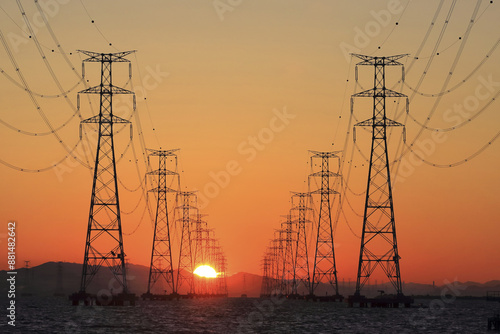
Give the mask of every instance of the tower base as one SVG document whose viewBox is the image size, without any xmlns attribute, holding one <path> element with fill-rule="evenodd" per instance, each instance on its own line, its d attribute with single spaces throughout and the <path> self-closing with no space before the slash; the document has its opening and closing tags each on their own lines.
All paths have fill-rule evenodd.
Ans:
<svg viewBox="0 0 500 334">
<path fill-rule="evenodd" d="M 91 294 L 84 292 L 77 292 L 70 295 L 69 299 L 72 303 L 73 306 L 77 306 L 81 305 L 90 306 L 94 305 L 99 306 L 134 306 L 136 298 L 135 294 L 129 293 L 122 293 L 115 295 L 107 295 L 99 296 Z"/>
<path fill-rule="evenodd" d="M 308 295 L 307 297 L 306 295 L 306 300 L 310 301 L 327 302 L 341 302 L 345 299 L 344 298 L 342 295 L 328 295 L 322 296 L 312 295 Z"/>
<path fill-rule="evenodd" d="M 348 297 L 348 307 L 355 307 L 366 308 L 364 307 L 388 308 L 411 307 L 411 304 L 413 304 L 414 300 L 412 297 L 401 295 L 384 295 L 378 296 L 374 298 L 368 298 L 364 296 L 360 295 L 353 295 Z"/>
</svg>

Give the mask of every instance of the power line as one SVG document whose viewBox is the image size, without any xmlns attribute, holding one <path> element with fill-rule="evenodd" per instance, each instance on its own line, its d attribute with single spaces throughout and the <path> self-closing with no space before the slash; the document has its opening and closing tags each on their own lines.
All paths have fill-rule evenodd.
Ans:
<svg viewBox="0 0 500 334">
<path fill-rule="evenodd" d="M 413 150 L 411 146 L 406 145 L 409 151 L 413 153 L 418 158 L 423 162 L 428 165 L 433 167 L 442 168 L 446 168 L 455 167 L 461 165 L 470 161 L 481 154 L 483 152 L 488 148 L 497 140 L 500 135 L 500 131 L 499 131 L 485 144 L 479 149 L 472 154 L 468 156 L 468 157 L 458 161 L 452 163 L 444 164 L 439 164 L 431 162 L 427 160 L 422 157 L 416 152 Z"/>
<path fill-rule="evenodd" d="M 45 98 L 51 98 L 49 99 L 64 97 L 62 96 L 67 95 L 77 88 L 83 80 L 81 77 L 73 86 L 61 93 L 57 94 L 46 94 L 33 91 L 31 91 L 32 94 L 38 97 Z M 5 71 L 1 68 L 0 69 L 0 73 L 1 73 L 10 81 L 15 85 L 21 89 L 25 91 L 26 91 L 26 89 L 23 85 L 18 82 L 11 76 Z"/>
<path fill-rule="evenodd" d="M 80 2 L 85 11 L 87 15 L 90 19 L 92 24 L 101 36 L 108 44 L 108 45 L 113 47 L 115 50 L 119 50 L 114 46 L 113 46 L 109 39 L 103 34 L 101 30 L 95 22 L 95 20 L 93 19 L 85 5 L 84 6 L 83 0 L 80 0 Z"/>
<path fill-rule="evenodd" d="M 14 68 L 15 68 L 20 80 L 26 88 L 26 91 L 30 97 L 31 101 L 34 105 L 43 120 L 54 136 L 58 141 L 59 144 L 61 144 L 68 154 L 72 154 L 73 150 L 68 147 L 52 126 L 46 115 L 34 96 L 30 92 L 29 86 L 22 73 L 6 41 L 2 31 L 0 29 L 0 39 L 5 49 Z M 73 156 L 77 162 L 90 169 L 91 168 L 89 164 L 84 162 L 76 156 Z M 11 165 L 6 164 L 7 167 Z"/>
<path fill-rule="evenodd" d="M 472 71 L 455 85 L 447 90 L 435 93 L 426 93 L 418 91 L 410 85 L 404 80 L 404 85 L 411 90 L 417 94 L 422 96 L 429 97 L 436 97 L 440 96 L 445 95 L 455 90 L 461 86 L 469 80 L 489 59 L 500 43 L 500 37 L 494 44 L 484 57 Z"/>
<path fill-rule="evenodd" d="M 44 132 L 33 132 L 20 129 L 8 123 L 1 119 L 0 120 L 0 124 L 1 124 L 10 129 L 18 133 L 31 136 L 40 137 L 44 136 L 51 135 L 57 132 L 68 125 L 75 117 L 78 113 L 76 110 L 70 117 L 70 118 L 57 127 L 52 129 L 52 130 Z"/>
<path fill-rule="evenodd" d="M 34 173 L 43 172 L 51 170 L 59 165 L 64 162 L 67 158 L 72 157 L 76 159 L 76 158 L 77 157 L 72 155 L 82 140 L 80 139 L 69 151 L 67 155 L 66 155 L 61 159 L 54 163 L 49 166 L 36 169 L 31 169 L 17 166 L 6 161 L 2 159 L 0 159 L 0 163 L 12 169 L 23 172 Z"/>
<path fill-rule="evenodd" d="M 401 19 L 405 13 L 411 1 L 412 0 L 408 0 L 403 10 L 400 15 L 395 24 L 389 33 L 383 41 L 370 55 L 372 55 L 381 49 L 384 44 L 388 41 L 390 37 L 393 33 L 396 28 L 400 26 L 399 22 L 400 24 Z"/>
</svg>

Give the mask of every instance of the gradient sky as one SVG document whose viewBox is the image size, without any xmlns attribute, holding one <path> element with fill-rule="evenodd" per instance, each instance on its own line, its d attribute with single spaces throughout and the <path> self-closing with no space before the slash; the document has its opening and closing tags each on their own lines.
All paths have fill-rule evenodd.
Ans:
<svg viewBox="0 0 500 334">
<path fill-rule="evenodd" d="M 229 8 L 213 6 L 224 1 L 84 1 L 89 16 L 79 1 L 51 0 L 46 10 L 51 27 L 78 73 L 82 63 L 76 49 L 107 52 L 135 49 L 138 53 L 129 57 L 133 64 L 134 86 L 146 87 L 147 101 L 139 93 L 138 110 L 147 147 L 180 148 L 180 165 L 183 189 L 203 189 L 231 161 L 237 161 L 241 170 L 203 209 L 227 255 L 230 274 L 241 271 L 260 273 L 261 258 L 274 229 L 279 227 L 280 215 L 288 213 L 290 192 L 307 190 L 308 150 L 340 150 L 348 140 L 348 161 L 352 150 L 352 132 L 348 134 L 349 99 L 354 90 L 354 63 L 345 58 L 345 50 L 374 55 L 411 54 L 403 61 L 408 67 L 423 40 L 439 3 L 435 1 L 362 1 L 242 0 Z M 499 254 L 500 214 L 499 142 L 494 143 L 475 159 L 453 168 L 436 168 L 424 164 L 403 162 L 394 189 L 396 219 L 403 280 L 428 283 L 454 279 L 484 281 L 500 278 Z M 88 170 L 69 159 L 63 172 L 23 173 L 1 165 L 0 234 L 6 232 L 8 220 L 16 220 L 18 265 L 29 259 L 34 266 L 49 261 L 82 262 L 87 224 L 92 177 Z M 446 128 L 466 120 L 487 104 L 500 88 L 499 53 L 498 49 L 463 85 L 443 96 L 427 126 Z M 423 131 L 416 144 L 427 147 L 426 160 L 445 165 L 468 157 L 493 138 L 499 125 L 498 100 L 468 124 L 433 141 L 431 132 Z M 15 2 L 2 3 L 0 27 L 33 92 L 55 94 L 59 93 L 34 43 L 22 32 L 23 20 Z M 477 2 L 459 1 L 451 14 L 450 22 L 419 90 L 426 93 L 439 93 L 455 58 Z M 66 155 L 53 136 L 36 137 L 23 135 L 0 125 L 1 159 L 17 166 L 32 169 L 43 168 Z M 500 10 L 498 4 L 482 1 L 476 20 L 448 88 L 462 81 L 485 57 L 498 38 Z M 2 75 L 0 81 L 1 120 L 23 130 L 44 133 L 47 128 L 25 92 Z M 124 248 L 130 262 L 148 266 L 153 228 L 147 214 L 137 229 L 144 207 L 142 203 L 134 214 L 123 216 Z M 58 52 L 32 1 L 21 1 L 58 80 L 66 90 L 79 80 Z M 340 279 L 355 279 L 359 252 L 359 241 L 342 218 L 336 230 L 337 264 Z M 445 0 L 433 29 L 405 80 L 415 87 L 430 58 L 453 1 Z M 251 160 L 249 136 L 257 136 L 283 110 L 294 116 Z M 64 98 L 36 98 L 52 124 L 57 127 L 73 114 Z M 355 149 L 349 186 L 356 192 L 366 188 L 367 164 Z M 118 165 L 118 174 L 127 187 L 135 188 L 139 181 L 130 149 Z M 410 114 L 420 122 L 424 122 L 437 98 L 417 95 L 410 102 Z M 76 117 L 59 134 L 70 147 L 78 140 L 78 122 Z M 123 211 L 133 210 L 141 195 L 120 189 Z M 0 49 L 0 67 L 19 82 L 4 48 Z M 355 116 L 362 121 L 371 115 L 370 101 L 356 103 Z M 345 207 L 351 229 L 360 235 L 362 219 Z M 358 75 L 363 88 L 372 85 L 372 69 L 362 68 Z M 357 142 L 363 154 L 368 154 L 370 137 L 358 130 Z M 409 118 L 407 124 L 408 142 L 414 141 L 421 128 Z M 394 130 L 388 152 L 394 159 L 400 137 L 400 130 Z M 115 83 L 126 83 L 127 67 L 115 67 Z M 363 197 L 348 195 L 355 212 L 363 212 Z M 123 152 L 129 136 L 123 132 L 116 137 L 117 152 Z M 87 77 L 90 84 L 98 84 L 98 68 L 88 66 Z M 93 115 L 87 99 L 81 98 L 81 112 L 85 118 Z M 388 70 L 388 87 L 396 84 L 401 72 Z M 140 152 L 138 128 L 134 117 L 134 146 Z M 388 100 L 388 116 L 395 116 L 397 103 Z M 130 112 L 120 100 L 119 116 L 126 117 Z M 74 105 L 79 87 L 67 95 Z M 410 96 L 411 90 L 398 84 L 395 88 Z M 0 269 L 6 269 L 6 256 L 1 256 Z M 144 162 L 139 160 L 140 174 L 145 172 Z"/>
</svg>

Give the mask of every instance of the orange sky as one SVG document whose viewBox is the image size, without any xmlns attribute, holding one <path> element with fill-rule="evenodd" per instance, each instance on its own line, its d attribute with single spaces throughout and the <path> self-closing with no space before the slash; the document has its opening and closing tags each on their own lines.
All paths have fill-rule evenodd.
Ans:
<svg viewBox="0 0 500 334">
<path fill-rule="evenodd" d="M 229 273 L 245 271 L 259 274 L 261 257 L 281 218 L 289 209 L 289 191 L 305 191 L 309 157 L 307 151 L 341 149 L 348 139 L 348 158 L 352 148 L 352 132 L 348 136 L 349 96 L 354 92 L 354 71 L 343 50 L 375 55 L 412 54 L 404 62 L 409 66 L 430 24 L 438 3 L 434 1 L 363 1 L 326 1 L 274 0 L 234 1 L 232 7 L 213 7 L 217 1 L 122 1 L 119 5 L 91 0 L 84 1 L 94 25 L 79 1 L 46 0 L 50 25 L 77 71 L 81 70 L 81 59 L 75 49 L 115 52 L 108 42 L 120 50 L 138 49 L 137 55 L 128 57 L 133 63 L 134 87 L 145 87 L 147 101 L 142 91 L 138 92 L 138 111 L 147 147 L 180 148 L 180 165 L 183 189 L 202 189 L 233 160 L 241 169 L 203 209 L 228 257 Z M 476 158 L 455 168 L 435 168 L 424 164 L 403 162 L 394 192 L 397 229 L 403 281 L 440 283 L 445 279 L 484 281 L 500 278 L 498 236 L 500 232 L 498 141 Z M 23 173 L 1 165 L 0 219 L 3 225 L 2 245 L 9 219 L 17 221 L 17 261 L 31 260 L 31 266 L 48 261 L 82 262 L 92 178 L 88 170 L 69 159 L 63 164 L 66 172 Z M 464 84 L 441 99 L 428 126 L 449 127 L 466 120 L 488 103 L 500 87 L 499 49 Z M 418 141 L 429 149 L 426 159 L 441 164 L 458 161 L 477 151 L 497 133 L 500 120 L 497 101 L 468 125 L 447 133 L 437 141 L 425 130 Z M 31 89 L 44 94 L 59 93 L 32 39 L 24 38 L 22 17 L 15 3 L 2 4 L 0 27 Z M 1 160 L 29 169 L 46 167 L 66 154 L 53 136 L 38 137 L 22 135 L 0 124 Z M 436 55 L 419 90 L 426 93 L 439 92 L 454 60 L 476 4 L 471 1 L 456 4 Z M 500 26 L 498 5 L 485 0 L 448 87 L 454 87 L 478 65 L 497 40 Z M 25 131 L 44 132 L 48 130 L 25 92 L 0 75 L 1 120 Z M 142 203 L 134 214 L 123 216 L 124 244 L 130 262 L 147 265 L 149 261 L 152 226 L 147 214 L 135 232 L 144 208 Z M 65 90 L 71 88 L 78 79 L 61 57 L 33 2 L 22 1 L 49 62 Z M 355 279 L 360 242 L 342 219 L 336 229 L 337 265 L 340 280 Z M 452 2 L 445 1 L 435 26 L 413 68 L 407 73 L 406 80 L 413 88 L 423 74 Z M 52 125 L 58 126 L 73 114 L 64 98 L 37 98 Z M 118 164 L 118 174 L 127 187 L 135 188 L 139 181 L 131 149 Z M 367 165 L 355 150 L 350 186 L 356 192 L 366 188 Z M 411 101 L 410 113 L 423 123 L 437 98 L 416 95 Z M 78 140 L 78 122 L 76 118 L 58 133 L 70 147 Z M 120 189 L 123 211 L 133 210 L 141 195 Z M 271 127 L 279 129 L 253 152 L 251 138 Z M 19 82 L 4 48 L 0 48 L 0 67 Z M 360 120 L 370 117 L 370 102 L 356 102 L 355 115 Z M 357 142 L 364 154 L 369 154 L 369 136 L 358 129 Z M 350 226 L 359 235 L 362 220 L 345 207 Z M 372 70 L 364 68 L 358 73 L 363 88 L 372 85 Z M 407 124 L 408 142 L 413 140 L 421 128 L 409 118 Z M 116 84 L 126 83 L 127 67 L 116 67 Z M 117 135 L 117 152 L 124 151 L 129 132 Z M 356 213 L 363 211 L 363 197 L 349 196 Z M 124 101 L 117 101 L 116 113 L 125 118 L 130 112 Z M 400 133 L 397 129 L 391 137 L 390 154 L 394 158 Z M 98 69 L 89 67 L 87 78 L 90 84 L 98 84 Z M 137 121 L 133 118 L 135 151 L 141 153 Z M 81 98 L 82 117 L 93 116 L 87 100 Z M 394 85 L 400 72 L 388 71 L 388 82 Z M 291 115 L 286 121 L 272 119 L 285 110 Z M 73 105 L 81 86 L 67 94 Z M 395 114 L 394 102 L 388 100 L 390 118 Z M 6 255 L 0 258 L 0 269 L 6 269 Z M 404 94 L 411 95 L 409 88 L 397 86 Z M 139 159 L 140 174 L 144 174 L 144 163 Z"/>
</svg>

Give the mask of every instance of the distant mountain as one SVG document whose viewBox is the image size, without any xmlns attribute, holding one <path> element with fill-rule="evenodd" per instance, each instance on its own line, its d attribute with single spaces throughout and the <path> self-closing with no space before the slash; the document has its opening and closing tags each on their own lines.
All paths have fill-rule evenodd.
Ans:
<svg viewBox="0 0 500 334">
<path fill-rule="evenodd" d="M 249 297 L 259 297 L 261 292 L 262 276 L 243 272 L 240 272 L 228 277 L 228 293 L 230 297 L 239 297 L 243 294 L 245 294 Z"/>
<path fill-rule="evenodd" d="M 61 262 L 48 262 L 41 265 L 27 269 L 23 268 L 17 269 L 17 280 L 16 285 L 18 294 L 31 294 L 41 296 L 51 296 L 57 294 L 68 295 L 79 290 L 82 268 L 82 264 Z M 493 280 L 485 283 L 469 282 L 453 282 L 449 287 L 443 286 L 434 286 L 430 284 L 410 283 L 405 283 L 403 288 L 406 295 L 430 295 L 453 294 L 457 296 L 470 296 L 481 297 L 485 296 L 487 291 L 500 291 L 500 280 Z M 250 297 L 258 297 L 261 292 L 262 276 L 249 273 L 239 272 L 227 278 L 229 297 L 240 297 L 243 293 Z M 141 265 L 128 264 L 127 280 L 130 291 L 139 295 L 146 292 L 149 272 L 149 268 Z M 103 288 L 110 290 L 118 288 L 113 286 L 112 273 L 108 270 L 100 270 L 94 279 L 94 290 Z M 368 296 L 378 294 L 380 289 L 388 293 L 394 289 L 389 283 L 374 285 L 365 285 L 364 294 Z M 339 282 L 339 293 L 345 296 L 351 295 L 354 290 L 354 282 Z M 6 271 L 0 271 L 0 287 L 6 291 L 7 286 Z M 320 284 L 317 289 L 319 296 L 327 291 L 327 284 Z M 299 291 L 300 294 L 306 291 Z M 94 293 L 98 292 L 90 290 Z"/>
</svg>

